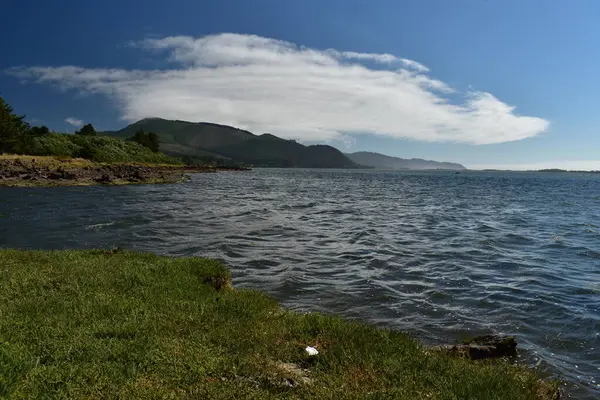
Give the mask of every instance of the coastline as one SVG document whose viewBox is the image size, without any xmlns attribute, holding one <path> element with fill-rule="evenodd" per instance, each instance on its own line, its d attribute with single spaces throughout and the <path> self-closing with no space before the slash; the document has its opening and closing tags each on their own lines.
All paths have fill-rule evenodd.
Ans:
<svg viewBox="0 0 600 400">
<path fill-rule="evenodd" d="M 70 186 L 111 185 L 175 183 L 188 181 L 187 173 L 213 173 L 221 171 L 244 171 L 248 168 L 229 167 L 193 166 L 188 165 L 166 164 L 124 163 L 109 164 L 92 162 L 84 159 L 80 159 L 33 156 L 0 156 L 0 187 L 37 187 Z"/>
<path fill-rule="evenodd" d="M 533 370 L 501 360 L 476 361 L 428 348 L 400 332 L 376 328 L 367 324 L 316 313 L 304 314 L 283 309 L 269 296 L 254 290 L 237 290 L 232 287 L 229 270 L 219 261 L 202 258 L 172 258 L 118 250 L 42 251 L 0 250 L 0 307 L 3 311 L 0 322 L 0 368 L 8 372 L 0 388 L 0 396 L 33 397 L 42 394 L 52 397 L 95 397 L 150 398 L 178 397 L 219 398 L 408 398 L 475 398 L 551 400 L 559 398 L 558 383 L 541 380 Z M 306 347 L 315 348 L 319 354 L 308 354 Z"/>
</svg>

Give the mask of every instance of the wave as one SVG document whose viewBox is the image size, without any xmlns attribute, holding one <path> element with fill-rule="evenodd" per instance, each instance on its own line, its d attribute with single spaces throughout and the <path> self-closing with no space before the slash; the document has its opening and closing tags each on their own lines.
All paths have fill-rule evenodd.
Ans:
<svg viewBox="0 0 600 400">
<path fill-rule="evenodd" d="M 87 230 L 101 230 L 107 227 L 117 224 L 117 221 L 111 221 L 104 223 L 100 223 L 89 225 L 84 228 Z"/>
</svg>

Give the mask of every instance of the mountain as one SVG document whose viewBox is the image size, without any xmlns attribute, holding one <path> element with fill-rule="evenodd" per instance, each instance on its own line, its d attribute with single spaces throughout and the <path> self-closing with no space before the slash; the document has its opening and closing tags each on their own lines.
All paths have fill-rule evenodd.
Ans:
<svg viewBox="0 0 600 400">
<path fill-rule="evenodd" d="M 385 169 L 399 169 L 422 170 L 442 169 L 443 170 L 463 170 L 467 169 L 463 165 L 455 163 L 432 161 L 420 159 L 406 159 L 388 156 L 382 154 L 371 152 L 356 152 L 345 154 L 349 159 L 358 164 L 369 167 Z"/>
<path fill-rule="evenodd" d="M 232 159 L 241 161 L 248 164 L 278 167 L 334 168 L 355 168 L 359 167 L 338 150 L 333 147 L 325 145 L 317 145 L 305 146 L 292 140 L 285 140 L 270 134 L 264 134 L 236 144 L 217 148 L 212 150 Z"/>
<path fill-rule="evenodd" d="M 138 130 L 142 129 L 147 132 L 154 132 L 159 135 L 161 151 L 169 154 L 180 155 L 209 156 L 223 157 L 207 150 L 237 144 L 256 136 L 249 132 L 228 126 L 209 123 L 194 123 L 185 121 L 169 120 L 158 118 L 146 118 L 130 125 L 118 131 L 103 132 L 102 134 L 119 137 L 125 139 L 133 136 Z"/>
<path fill-rule="evenodd" d="M 140 129 L 158 134 L 160 142 L 161 151 L 171 155 L 182 156 L 187 160 L 194 160 L 217 161 L 223 163 L 242 163 L 256 166 L 275 167 L 333 168 L 361 168 L 357 164 L 349 159 L 341 152 L 333 147 L 325 145 L 317 145 L 305 146 L 292 140 L 283 139 L 270 134 L 256 135 L 250 132 L 229 126 L 207 123 L 195 123 L 183 121 L 176 121 L 157 118 L 146 118 L 117 131 L 102 132 L 101 134 L 125 138 L 133 136 Z"/>
</svg>

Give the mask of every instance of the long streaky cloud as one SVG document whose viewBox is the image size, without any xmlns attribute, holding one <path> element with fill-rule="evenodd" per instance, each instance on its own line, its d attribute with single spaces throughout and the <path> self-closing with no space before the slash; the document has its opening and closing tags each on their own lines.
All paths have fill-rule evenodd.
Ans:
<svg viewBox="0 0 600 400">
<path fill-rule="evenodd" d="M 185 36 L 176 36 L 145 40 L 133 45 L 143 51 L 150 52 L 161 61 L 167 61 L 169 68 L 157 70 L 106 69 L 71 66 L 50 67 L 42 66 L 10 68 L 8 72 L 25 80 L 56 85 L 61 88 L 105 95 L 121 106 L 123 120 L 132 122 L 147 117 L 213 122 L 231 125 L 258 133 L 268 132 L 284 137 L 305 140 L 330 140 L 358 133 L 434 142 L 455 142 L 475 144 L 492 144 L 519 140 L 539 135 L 548 129 L 549 122 L 541 118 L 516 114 L 516 107 L 506 104 L 490 93 L 480 91 L 458 92 L 447 84 L 431 77 L 429 69 L 416 61 L 387 54 L 364 53 L 331 49 L 322 50 L 300 46 L 287 42 L 253 35 L 219 34 L 197 38 Z"/>
</svg>

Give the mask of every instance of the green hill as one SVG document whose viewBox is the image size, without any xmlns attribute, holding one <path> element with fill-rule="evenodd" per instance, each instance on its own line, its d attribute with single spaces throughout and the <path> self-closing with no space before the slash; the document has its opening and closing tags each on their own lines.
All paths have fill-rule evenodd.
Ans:
<svg viewBox="0 0 600 400">
<path fill-rule="evenodd" d="M 147 132 L 154 132 L 158 134 L 161 142 L 161 150 L 169 154 L 180 155 L 213 156 L 219 157 L 220 156 L 207 150 L 222 147 L 240 143 L 253 137 L 253 133 L 228 126 L 209 123 L 195 123 L 184 121 L 172 120 L 168 120 L 157 118 L 146 118 L 130 125 L 118 131 L 110 132 L 103 132 L 105 134 L 122 138 L 128 138 L 134 135 L 138 130 L 142 129 Z"/>
<path fill-rule="evenodd" d="M 282 139 L 270 134 L 263 134 L 233 145 L 220 147 L 212 150 L 220 154 L 247 164 L 277 167 L 333 168 L 356 168 L 358 166 L 347 158 L 338 150 L 330 146 L 322 145 L 305 146 L 292 140 L 288 140 Z"/>
<path fill-rule="evenodd" d="M 374 168 L 401 170 L 463 170 L 467 169 L 463 165 L 456 163 L 434 161 L 414 158 L 410 159 L 406 159 L 384 155 L 379 153 L 369 152 L 357 152 L 345 154 L 349 159 L 358 164 Z"/>
<path fill-rule="evenodd" d="M 195 123 L 183 121 L 175 121 L 156 118 L 147 118 L 132 124 L 118 131 L 104 132 L 102 134 L 124 138 L 132 137 L 136 131 L 142 129 L 146 132 L 154 132 L 159 135 L 161 151 L 171 155 L 182 156 L 188 160 L 192 159 L 217 160 L 224 163 L 243 163 L 255 166 L 274 167 L 335 168 L 358 168 L 359 166 L 334 147 L 323 145 L 305 146 L 292 140 L 282 139 L 270 134 L 265 134 L 258 136 L 247 131 L 228 126 L 209 123 Z"/>
</svg>

